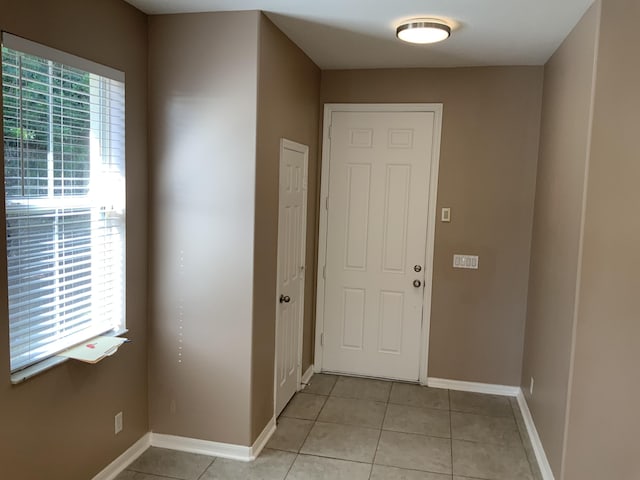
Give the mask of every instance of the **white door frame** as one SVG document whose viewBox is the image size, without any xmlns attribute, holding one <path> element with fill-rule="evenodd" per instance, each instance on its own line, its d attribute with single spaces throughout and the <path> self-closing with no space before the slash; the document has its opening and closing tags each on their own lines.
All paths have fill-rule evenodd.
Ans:
<svg viewBox="0 0 640 480">
<path fill-rule="evenodd" d="M 281 137 L 280 142 L 278 164 L 280 168 L 285 148 L 304 154 L 303 179 L 303 203 L 301 244 L 302 242 L 301 259 L 303 262 L 301 275 L 302 277 L 302 286 L 300 294 L 300 308 L 297 349 L 297 385 L 296 390 L 300 391 L 302 387 L 302 358 L 303 338 L 304 316 L 304 298 L 306 279 L 306 236 L 307 224 L 308 180 L 309 146 L 304 145 Z M 277 418 L 276 412 L 277 408 L 277 392 L 278 386 L 277 369 L 278 355 L 277 322 L 276 325 L 275 349 L 274 362 L 274 390 L 273 394 L 274 414 L 274 418 Z M 279 292 L 276 291 L 275 301 L 276 319 L 278 323 L 279 307 Z M 280 288 L 280 271 L 279 267 L 280 263 L 278 258 L 277 278 L 276 281 L 277 290 Z M 280 177 L 278 174 L 278 192 L 280 192 Z M 278 200 L 278 213 L 280 210 L 280 200 Z"/>
<path fill-rule="evenodd" d="M 327 224 L 328 220 L 327 209 L 329 182 L 330 156 L 330 136 L 331 120 L 333 112 L 431 112 L 435 114 L 433 134 L 432 160 L 430 172 L 429 197 L 425 263 L 425 278 L 429 283 L 429 288 L 424 288 L 419 379 L 422 385 L 427 385 L 428 369 L 428 357 L 433 277 L 433 269 L 436 217 L 436 208 L 443 107 L 443 104 L 325 104 L 324 109 L 321 178 L 317 284 L 314 372 L 322 372 L 324 317 L 325 282 L 326 249 L 327 245 Z"/>
</svg>

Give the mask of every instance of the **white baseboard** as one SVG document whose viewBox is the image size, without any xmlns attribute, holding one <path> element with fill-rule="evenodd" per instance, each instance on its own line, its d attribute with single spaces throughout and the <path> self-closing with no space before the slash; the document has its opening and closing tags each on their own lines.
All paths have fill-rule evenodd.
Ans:
<svg viewBox="0 0 640 480">
<path fill-rule="evenodd" d="M 263 430 L 254 443 L 251 448 L 251 455 L 250 460 L 255 460 L 259 455 L 270 439 L 276 430 L 276 417 L 274 416 L 268 423 Z"/>
<path fill-rule="evenodd" d="M 520 409 L 524 420 L 528 435 L 530 439 L 543 480 L 555 480 L 528 406 L 521 388 L 519 387 L 451 380 L 429 377 L 427 383 L 429 387 L 488 394 L 516 397 Z"/>
<path fill-rule="evenodd" d="M 95 476 L 91 480 L 113 480 L 145 451 L 150 446 L 206 455 L 244 461 L 252 461 L 256 459 L 276 430 L 276 420 L 274 416 L 268 423 L 251 447 L 215 442 L 150 432 L 146 434 L 116 459 Z"/>
<path fill-rule="evenodd" d="M 251 456 L 251 447 L 216 442 L 172 435 L 167 434 L 151 433 L 151 446 L 173 450 L 219 457 L 244 461 L 249 461 Z"/>
<path fill-rule="evenodd" d="M 313 364 L 308 367 L 308 368 L 302 376 L 301 381 L 302 384 L 308 384 L 310 380 L 314 373 L 314 366 Z"/>
<path fill-rule="evenodd" d="M 112 480 L 116 477 L 143 453 L 150 445 L 151 434 L 147 433 L 124 452 L 94 477 L 93 480 Z"/>
<path fill-rule="evenodd" d="M 255 460 L 275 431 L 276 427 L 275 416 L 269 422 L 258 437 L 252 446 L 245 446 L 177 436 L 164 434 L 151 433 L 151 446 L 186 452 L 206 455 L 248 462 Z"/>
<path fill-rule="evenodd" d="M 541 441 L 536 428 L 530 411 L 524 395 L 521 388 L 517 396 L 517 401 L 521 411 L 527 430 L 541 473 L 543 480 L 554 480 L 554 476 L 549 463 Z"/>
<path fill-rule="evenodd" d="M 453 390 L 506 396 L 517 397 L 520 392 L 520 387 L 481 383 L 444 379 L 429 377 L 427 380 L 427 386 L 437 388 L 443 388 Z"/>
</svg>

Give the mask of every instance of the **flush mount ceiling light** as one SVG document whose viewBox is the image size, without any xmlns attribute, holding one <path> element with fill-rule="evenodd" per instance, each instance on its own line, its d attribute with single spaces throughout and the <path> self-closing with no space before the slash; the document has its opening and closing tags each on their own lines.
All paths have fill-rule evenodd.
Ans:
<svg viewBox="0 0 640 480">
<path fill-rule="evenodd" d="M 448 38 L 451 33 L 451 28 L 445 23 L 437 19 L 423 18 L 407 20 L 399 25 L 396 30 L 396 34 L 399 39 L 406 42 L 418 44 L 426 44 L 439 42 Z"/>
</svg>

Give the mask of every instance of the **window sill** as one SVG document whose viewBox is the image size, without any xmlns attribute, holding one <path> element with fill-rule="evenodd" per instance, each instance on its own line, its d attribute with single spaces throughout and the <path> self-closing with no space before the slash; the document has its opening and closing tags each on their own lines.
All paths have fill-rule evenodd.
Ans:
<svg viewBox="0 0 640 480">
<path fill-rule="evenodd" d="M 72 359 L 69 358 L 54 355 L 35 364 L 20 370 L 11 374 L 11 383 L 15 385 L 19 384 L 33 377 Z M 108 336 L 120 336 L 125 334 L 129 331 L 126 329 L 122 329 L 107 335 Z"/>
</svg>

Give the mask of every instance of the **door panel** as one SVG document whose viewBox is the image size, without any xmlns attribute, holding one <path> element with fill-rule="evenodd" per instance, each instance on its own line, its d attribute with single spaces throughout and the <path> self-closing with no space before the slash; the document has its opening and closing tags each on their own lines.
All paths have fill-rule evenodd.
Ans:
<svg viewBox="0 0 640 480">
<path fill-rule="evenodd" d="M 404 316 L 404 309 L 405 297 L 404 292 L 381 291 L 380 296 L 378 312 L 379 316 L 378 341 L 378 351 L 382 353 L 402 354 L 402 320 Z"/>
<path fill-rule="evenodd" d="M 347 165 L 347 192 L 345 250 L 345 260 L 344 265 L 345 269 L 366 270 L 368 235 L 369 204 L 370 194 L 370 165 Z"/>
<path fill-rule="evenodd" d="M 283 140 L 280 163 L 279 213 L 278 230 L 278 280 L 276 330 L 276 414 L 280 413 L 297 390 L 300 378 L 302 320 L 304 308 L 303 300 L 304 284 L 304 262 L 306 219 L 306 164 L 308 156 L 308 147 Z"/>
<path fill-rule="evenodd" d="M 401 273 L 405 271 L 409 201 L 411 170 L 411 165 L 387 165 L 386 177 L 385 210 L 383 225 L 383 253 L 382 268 L 384 273 Z"/>
<path fill-rule="evenodd" d="M 357 350 L 361 350 L 363 345 L 365 314 L 365 307 L 366 293 L 364 289 L 344 288 L 344 307 L 342 317 L 343 326 L 342 331 L 342 348 Z"/>
<path fill-rule="evenodd" d="M 324 304 L 323 369 L 329 371 L 418 381 L 419 371 L 423 293 L 430 172 L 435 114 L 431 112 L 333 112 L 331 122 L 325 292 Z M 414 279 L 421 282 L 419 289 L 413 286 Z M 414 264 L 422 267 L 419 273 L 414 271 Z"/>
</svg>

